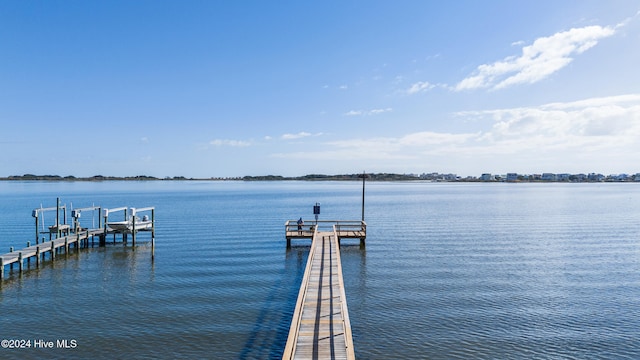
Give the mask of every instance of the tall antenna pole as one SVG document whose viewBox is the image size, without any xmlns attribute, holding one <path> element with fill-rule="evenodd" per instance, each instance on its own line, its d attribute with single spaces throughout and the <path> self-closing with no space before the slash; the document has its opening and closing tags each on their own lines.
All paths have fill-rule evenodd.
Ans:
<svg viewBox="0 0 640 360">
<path fill-rule="evenodd" d="M 363 170 L 363 174 L 362 176 L 363 180 L 362 187 L 362 220 L 363 222 L 365 218 L 364 213 L 365 215 L 365 184 L 366 174 Z"/>
</svg>

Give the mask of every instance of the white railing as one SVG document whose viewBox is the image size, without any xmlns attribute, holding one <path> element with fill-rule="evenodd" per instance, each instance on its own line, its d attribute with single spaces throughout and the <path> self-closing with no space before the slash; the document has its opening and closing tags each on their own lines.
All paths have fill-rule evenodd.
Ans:
<svg viewBox="0 0 640 360">
<path fill-rule="evenodd" d="M 285 230 L 286 234 L 290 234 L 307 235 L 307 237 L 311 237 L 316 229 L 328 231 L 336 231 L 339 236 L 346 235 L 350 232 L 359 234 L 362 236 L 366 236 L 366 222 L 358 220 L 318 220 L 320 221 L 311 220 L 303 221 L 303 224 L 299 226 L 296 220 L 289 220 L 285 222 Z"/>
</svg>

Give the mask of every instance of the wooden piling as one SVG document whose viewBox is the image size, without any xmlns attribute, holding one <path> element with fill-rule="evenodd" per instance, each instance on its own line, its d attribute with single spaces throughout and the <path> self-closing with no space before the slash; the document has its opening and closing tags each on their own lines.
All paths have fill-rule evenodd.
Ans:
<svg viewBox="0 0 640 360">
<path fill-rule="evenodd" d="M 54 243 L 52 240 L 51 245 L 51 250 L 50 248 L 51 256 L 51 260 L 55 260 L 55 250 Z"/>
<path fill-rule="evenodd" d="M 155 210 L 153 207 L 151 211 L 152 229 L 152 240 L 155 236 Z"/>
<path fill-rule="evenodd" d="M 38 210 L 33 210 L 32 215 L 35 219 L 35 236 L 36 244 L 38 244 L 39 236 L 39 232 L 38 228 L 39 224 L 39 217 Z"/>
<path fill-rule="evenodd" d="M 19 252 L 18 256 L 19 268 L 20 273 L 24 272 L 23 271 L 23 256 L 22 252 Z"/>
<path fill-rule="evenodd" d="M 134 208 L 131 209 L 132 225 L 132 246 L 135 246 L 136 238 L 136 209 Z"/>
</svg>

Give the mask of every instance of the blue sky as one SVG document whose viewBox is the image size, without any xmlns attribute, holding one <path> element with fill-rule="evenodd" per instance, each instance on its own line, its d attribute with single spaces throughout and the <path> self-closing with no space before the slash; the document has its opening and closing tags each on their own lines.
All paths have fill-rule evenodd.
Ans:
<svg viewBox="0 0 640 360">
<path fill-rule="evenodd" d="M 25 174 L 150 176 L 225 177 L 272 174 L 290 176 L 318 173 L 396 172 L 401 173 L 439 172 L 478 176 L 482 173 L 602 172 L 607 173 L 640 173 L 640 4 L 636 1 L 545 0 L 541 1 L 6 1 L 0 3 L 0 176 Z"/>
</svg>

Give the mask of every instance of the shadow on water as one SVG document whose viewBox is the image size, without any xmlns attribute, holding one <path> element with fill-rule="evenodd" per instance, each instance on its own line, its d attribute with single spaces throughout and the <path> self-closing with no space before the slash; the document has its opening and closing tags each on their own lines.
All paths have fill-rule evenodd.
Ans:
<svg viewBox="0 0 640 360">
<path fill-rule="evenodd" d="M 239 355 L 239 359 L 278 359 L 282 357 L 289 331 L 291 320 L 305 268 L 310 246 L 293 246 L 286 250 L 285 267 L 281 272 L 278 281 L 274 284 L 265 300 L 241 353 Z"/>
</svg>

